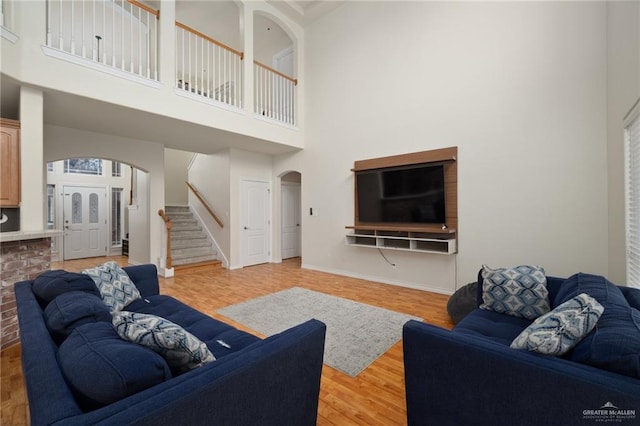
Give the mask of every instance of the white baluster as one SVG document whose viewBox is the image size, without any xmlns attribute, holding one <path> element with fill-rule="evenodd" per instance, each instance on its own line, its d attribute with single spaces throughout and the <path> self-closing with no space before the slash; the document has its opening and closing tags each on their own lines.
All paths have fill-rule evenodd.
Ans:
<svg viewBox="0 0 640 426">
<path fill-rule="evenodd" d="M 286 123 L 290 123 L 290 107 L 289 96 L 290 86 L 291 82 L 287 80 L 284 89 L 283 97 L 284 101 L 284 118 Z"/>
<path fill-rule="evenodd" d="M 134 49 L 133 24 L 134 26 L 133 19 L 133 12 L 134 14 L 133 6 L 134 5 L 130 4 L 130 12 L 129 16 L 130 22 L 130 35 L 129 33 L 130 39 L 130 72 L 133 73 L 135 68 L 134 67 Z"/>
<path fill-rule="evenodd" d="M 103 7 L 102 14 L 102 38 L 103 42 L 102 47 L 102 52 L 101 56 L 99 51 L 99 57 L 103 58 L 102 59 L 102 63 L 106 65 L 106 44 L 107 40 L 106 25 L 106 0 L 102 0 Z"/>
<path fill-rule="evenodd" d="M 176 25 L 175 30 L 175 49 L 176 53 L 175 62 L 175 70 L 174 75 L 176 80 L 175 83 L 176 87 L 179 87 L 180 82 L 179 75 L 179 69 L 178 64 L 180 59 L 179 34 L 179 29 Z"/>
<path fill-rule="evenodd" d="M 284 84 L 286 80 L 280 76 L 278 76 L 277 92 L 278 112 L 278 119 L 283 122 L 283 108 L 284 110 L 282 91 L 283 93 Z"/>
<path fill-rule="evenodd" d="M 233 54 L 232 58 L 233 64 L 233 72 L 230 80 L 234 84 L 231 88 L 233 96 L 233 106 L 238 107 L 238 102 L 239 102 L 237 90 L 238 90 L 238 80 L 237 76 L 239 71 L 238 56 L 237 54 Z"/>
<path fill-rule="evenodd" d="M 288 124 L 290 115 L 289 92 L 291 82 L 287 80 L 284 89 L 283 95 L 283 99 L 285 107 L 284 116 L 286 123 L 287 121 Z"/>
<path fill-rule="evenodd" d="M 206 67 L 207 83 L 207 95 L 210 99 L 212 97 L 212 93 L 210 83 L 211 68 L 210 59 L 210 52 L 212 43 L 208 42 L 207 43 L 207 63 Z"/>
<path fill-rule="evenodd" d="M 258 93 L 258 102 L 257 106 L 260 108 L 256 112 L 264 116 L 264 106 L 263 79 L 263 72 L 262 68 L 257 65 L 254 67 L 258 78 L 256 84 L 257 89 Z"/>
<path fill-rule="evenodd" d="M 121 68 L 124 72 L 125 68 L 125 48 L 124 50 L 125 42 L 125 25 L 124 21 L 125 9 L 125 3 L 124 5 L 125 0 L 121 0 L 121 27 L 120 31 L 121 39 L 121 49 L 120 53 L 121 59 Z"/>
<path fill-rule="evenodd" d="M 208 43 L 208 41 L 202 38 L 201 43 L 201 64 L 202 72 L 200 73 L 201 77 L 201 81 L 202 95 L 204 96 L 208 96 L 208 91 L 206 90 L 205 75 L 206 70 L 205 61 L 205 55 L 204 51 L 205 47 L 205 43 Z"/>
<path fill-rule="evenodd" d="M 47 33 L 46 40 L 47 46 L 52 47 L 52 38 L 51 29 L 52 21 L 51 16 L 52 12 L 53 2 L 49 2 L 49 7 L 47 7 Z"/>
<path fill-rule="evenodd" d="M 293 82 L 290 82 L 288 89 L 288 95 L 289 111 L 288 116 L 289 114 L 289 123 L 293 125 L 294 123 L 294 96 L 295 86 Z"/>
<path fill-rule="evenodd" d="M 188 71 L 188 80 L 189 80 L 187 84 L 189 85 L 188 87 L 189 91 L 191 91 L 193 87 L 192 86 L 191 75 L 192 77 L 191 64 L 192 60 L 191 59 L 191 46 L 192 34 L 193 33 L 189 32 L 189 38 L 188 36 L 189 41 L 188 48 L 188 66 L 189 64 Z"/>
<path fill-rule="evenodd" d="M 96 32 L 96 21 L 95 0 L 92 0 L 92 47 L 93 45 L 92 52 L 92 60 L 96 61 L 97 59 L 97 52 L 96 45 L 97 39 L 95 38 Z"/>
<path fill-rule="evenodd" d="M 150 39 L 149 41 L 150 33 L 150 15 L 147 11 L 146 15 L 147 21 L 146 29 L 147 28 L 146 40 L 145 45 L 146 55 L 147 75 L 146 73 L 147 78 L 151 78 L 150 73 Z"/>
<path fill-rule="evenodd" d="M 254 70 L 254 111 L 255 113 L 259 113 L 260 107 L 260 86 L 259 82 L 260 78 L 260 74 L 259 76 L 260 71 L 256 64 L 253 66 Z"/>
<path fill-rule="evenodd" d="M 142 9 L 138 8 L 137 7 L 138 11 L 138 65 L 138 75 L 143 76 L 142 67 L 142 13 Z"/>
<path fill-rule="evenodd" d="M 75 28 L 74 11 L 74 7 L 75 1 L 73 0 L 70 2 L 71 24 L 71 38 L 70 53 L 75 55 L 75 31 L 74 33 Z"/>
<path fill-rule="evenodd" d="M 266 70 L 261 68 L 262 76 L 261 89 L 263 93 L 262 96 L 263 97 L 262 101 L 263 115 L 268 116 L 269 116 L 268 91 L 267 93 L 267 81 L 268 76 Z"/>
<path fill-rule="evenodd" d="M 243 69 L 244 69 L 242 60 L 239 56 L 238 60 L 239 64 L 238 82 L 239 80 L 238 88 L 239 98 L 239 102 L 238 106 L 243 109 L 244 103 L 244 88 Z"/>
<path fill-rule="evenodd" d="M 158 45 L 157 41 L 158 37 L 158 27 L 157 23 L 158 23 L 157 15 L 153 20 L 154 31 L 153 32 L 154 57 L 154 80 L 158 81 Z"/>
<path fill-rule="evenodd" d="M 186 83 L 185 76 L 185 32 L 186 31 L 182 30 L 182 50 L 181 54 L 182 58 L 182 89 L 185 90 L 185 81 Z"/>
<path fill-rule="evenodd" d="M 86 23 L 85 21 L 86 19 L 85 2 L 83 1 L 81 2 L 82 12 L 82 17 L 81 34 L 81 38 L 82 42 L 81 47 L 81 56 L 86 59 L 86 33 L 85 29 Z"/>
<path fill-rule="evenodd" d="M 111 5 L 112 14 L 111 15 L 112 32 L 111 43 L 111 53 L 112 55 L 111 66 L 115 68 L 117 67 L 116 62 L 116 57 L 115 50 L 116 42 L 115 19 L 115 13 L 116 5 L 115 0 Z"/>
<path fill-rule="evenodd" d="M 265 70 L 265 77 L 266 79 L 265 84 L 267 100 L 267 107 L 269 111 L 268 117 L 273 118 L 273 114 L 272 93 L 273 93 L 272 88 L 272 76 L 269 70 Z"/>
<path fill-rule="evenodd" d="M 291 82 L 289 90 L 290 102 L 290 123 L 295 126 L 295 92 L 296 86 L 293 82 L 292 84 Z"/>
<path fill-rule="evenodd" d="M 258 113 L 259 107 L 259 83 L 258 85 L 259 78 L 259 74 L 258 76 L 259 71 L 256 65 L 253 65 L 254 71 L 253 75 L 254 74 L 253 78 L 254 80 L 253 91 L 254 99 L 253 103 L 254 113 Z"/>
<path fill-rule="evenodd" d="M 194 73 L 195 82 L 194 93 L 198 94 L 199 90 L 199 77 L 198 56 L 199 58 L 198 51 L 198 42 L 200 38 L 198 35 L 194 35 Z"/>
<path fill-rule="evenodd" d="M 59 12 L 60 10 L 59 17 L 59 44 L 58 48 L 61 50 L 64 50 L 64 46 L 63 25 L 63 0 L 59 0 Z"/>
<path fill-rule="evenodd" d="M 215 72 L 215 87 L 218 92 L 217 93 L 217 99 L 218 101 L 222 101 L 222 95 L 219 89 L 220 87 L 220 74 L 221 52 L 219 46 L 216 45 L 215 48 L 216 57 Z"/>
<path fill-rule="evenodd" d="M 222 49 L 222 66 L 221 85 L 223 97 L 222 96 L 223 102 L 228 104 L 228 91 L 226 90 L 226 86 L 228 71 L 227 73 L 228 67 L 228 52 L 226 49 Z"/>
</svg>

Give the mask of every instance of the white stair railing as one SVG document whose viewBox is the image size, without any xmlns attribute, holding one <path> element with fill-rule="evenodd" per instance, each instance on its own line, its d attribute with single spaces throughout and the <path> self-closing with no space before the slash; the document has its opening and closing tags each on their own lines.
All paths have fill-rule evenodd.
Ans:
<svg viewBox="0 0 640 426">
<path fill-rule="evenodd" d="M 236 50 L 186 25 L 176 21 L 176 87 L 186 92 L 220 102 L 238 108 L 243 108 L 243 74 L 242 65 L 243 53 Z"/>
<path fill-rule="evenodd" d="M 255 114 L 267 117 L 271 119 L 292 125 L 296 125 L 295 116 L 295 87 L 297 84 L 297 80 L 282 73 L 257 61 L 254 61 L 254 110 Z"/>
<path fill-rule="evenodd" d="M 159 11 L 135 0 L 48 0 L 47 15 L 47 46 L 67 53 L 152 80 L 158 80 L 158 25 Z"/>
</svg>

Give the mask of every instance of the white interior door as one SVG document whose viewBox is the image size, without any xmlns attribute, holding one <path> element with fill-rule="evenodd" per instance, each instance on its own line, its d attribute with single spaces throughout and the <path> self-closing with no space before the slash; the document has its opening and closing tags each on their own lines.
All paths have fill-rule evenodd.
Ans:
<svg viewBox="0 0 640 426">
<path fill-rule="evenodd" d="M 282 183 L 282 205 L 281 209 L 282 213 L 282 236 L 281 240 L 282 250 L 282 259 L 301 256 L 301 188 L 300 184 Z"/>
<path fill-rule="evenodd" d="M 270 256 L 269 248 L 270 244 L 270 234 L 269 230 L 270 226 L 269 212 L 270 208 L 270 196 L 269 183 L 265 181 L 247 180 L 242 179 L 241 184 L 241 252 L 242 266 L 247 266 L 269 262 Z"/>
<path fill-rule="evenodd" d="M 64 185 L 64 197 L 63 210 L 64 232 L 64 260 L 101 256 L 105 256 L 107 252 L 107 204 L 106 189 L 102 187 L 68 186 Z"/>
</svg>

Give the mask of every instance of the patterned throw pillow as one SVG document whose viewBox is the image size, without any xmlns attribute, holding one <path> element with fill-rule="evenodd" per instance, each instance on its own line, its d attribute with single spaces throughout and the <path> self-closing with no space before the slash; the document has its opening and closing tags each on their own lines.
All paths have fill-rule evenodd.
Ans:
<svg viewBox="0 0 640 426">
<path fill-rule="evenodd" d="M 95 268 L 83 270 L 82 273 L 90 276 L 95 283 L 105 304 L 113 311 L 119 311 L 132 302 L 140 298 L 141 296 L 137 288 L 131 281 L 126 272 L 113 261 L 109 261 Z"/>
<path fill-rule="evenodd" d="M 511 268 L 504 268 L 492 269 L 483 264 L 482 274 L 483 282 L 483 303 L 480 308 L 532 320 L 548 312 L 550 308 L 545 272 L 542 267 L 523 265 Z"/>
<path fill-rule="evenodd" d="M 512 341 L 511 348 L 531 351 L 543 354 L 559 356 L 565 354 L 585 337 L 595 326 L 603 312 L 604 308 L 598 301 L 585 293 L 582 293 L 558 306 L 552 311 L 538 318 L 518 336 Z"/>
<path fill-rule="evenodd" d="M 215 357 L 204 343 L 178 325 L 158 316 L 127 311 L 113 312 L 113 324 L 118 334 L 122 338 L 147 347 L 158 353 L 163 357 L 174 372 L 180 373 L 188 371 L 209 362 L 215 361 Z"/>
</svg>

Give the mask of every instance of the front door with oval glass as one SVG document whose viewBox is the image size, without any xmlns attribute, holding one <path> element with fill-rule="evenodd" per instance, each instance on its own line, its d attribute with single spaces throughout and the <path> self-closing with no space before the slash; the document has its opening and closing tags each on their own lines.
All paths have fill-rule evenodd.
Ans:
<svg viewBox="0 0 640 426">
<path fill-rule="evenodd" d="M 107 252 L 107 206 L 106 189 L 102 187 L 70 186 L 64 186 L 63 222 L 64 238 L 64 260 L 101 256 L 105 256 Z"/>
</svg>

